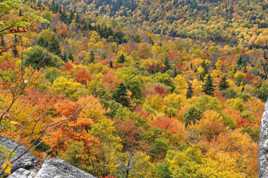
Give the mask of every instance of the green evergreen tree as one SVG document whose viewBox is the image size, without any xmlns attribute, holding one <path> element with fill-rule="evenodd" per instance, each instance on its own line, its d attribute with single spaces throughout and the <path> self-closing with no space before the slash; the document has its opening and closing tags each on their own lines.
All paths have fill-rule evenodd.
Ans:
<svg viewBox="0 0 268 178">
<path fill-rule="evenodd" d="M 74 21 L 75 16 L 75 12 L 76 11 L 72 10 L 69 15 L 69 19 L 68 20 L 69 24 L 72 23 L 73 19 Z"/>
<path fill-rule="evenodd" d="M 56 34 L 53 31 L 49 30 L 45 30 L 43 31 L 42 31 L 39 35 L 37 39 L 37 43 L 38 45 L 47 49 L 51 52 L 57 55 L 61 55 L 60 45 L 60 41 Z"/>
<path fill-rule="evenodd" d="M 17 42 L 18 44 L 18 36 L 15 34 L 13 38 L 13 44 L 12 51 L 13 55 L 15 58 L 18 57 Z"/>
<path fill-rule="evenodd" d="M 204 80 L 207 75 L 209 71 L 209 67 L 207 63 L 204 61 L 201 63 L 201 67 L 203 68 L 203 72 L 200 74 L 200 78 L 203 82 Z"/>
<path fill-rule="evenodd" d="M 60 8 L 59 4 L 56 3 L 55 0 L 53 0 L 51 4 L 51 9 L 54 13 L 59 12 Z"/>
<path fill-rule="evenodd" d="M 187 127 L 192 124 L 194 124 L 201 119 L 202 113 L 199 109 L 195 107 L 192 107 L 185 113 L 184 118 L 184 123 L 186 127 Z"/>
<path fill-rule="evenodd" d="M 151 146 L 149 154 L 151 155 L 153 159 L 163 159 L 165 156 L 168 149 L 168 147 L 167 140 L 160 138 L 156 138 L 158 139 L 155 139 L 153 144 Z"/>
<path fill-rule="evenodd" d="M 166 57 L 164 61 L 165 71 L 166 71 L 171 69 L 171 65 L 169 59 L 167 58 Z"/>
<path fill-rule="evenodd" d="M 237 59 L 237 64 L 236 65 L 237 69 L 245 69 L 249 61 L 250 60 L 248 56 L 240 56 L 238 60 Z"/>
<path fill-rule="evenodd" d="M 214 89 L 213 80 L 210 74 L 206 77 L 203 87 L 203 92 L 208 95 L 211 95 L 211 97 L 214 93 Z"/>
<path fill-rule="evenodd" d="M 187 98 L 191 98 L 193 95 L 192 83 L 188 82 L 188 84 L 186 96 Z"/>
<path fill-rule="evenodd" d="M 118 62 L 122 64 L 125 63 L 126 60 L 124 55 L 123 54 L 119 56 L 121 57 L 118 58 Z"/>
<path fill-rule="evenodd" d="M 24 55 L 24 59 L 23 64 L 25 66 L 31 66 L 35 69 L 38 69 L 46 67 L 58 67 L 62 65 L 64 63 L 61 58 L 60 58 L 56 55 L 50 52 L 46 49 L 39 46 L 34 46 L 25 51 L 23 55 Z"/>
<path fill-rule="evenodd" d="M 75 15 L 75 21 L 76 23 L 80 23 L 81 21 L 80 15 L 77 13 Z M 81 24 L 76 24 L 79 25 Z"/>
<path fill-rule="evenodd" d="M 190 7 L 193 11 L 194 10 L 198 7 L 198 4 L 196 0 L 192 0 L 191 2 L 190 0 Z"/>
<path fill-rule="evenodd" d="M 219 88 L 221 91 L 225 90 L 229 88 L 229 86 L 226 76 L 223 76 L 219 84 Z"/>
<path fill-rule="evenodd" d="M 161 178 L 172 178 L 172 174 L 170 170 L 169 171 L 169 167 L 164 163 L 159 164 L 157 167 L 157 171 L 156 169 L 157 175 Z"/>
<path fill-rule="evenodd" d="M 120 84 L 113 94 L 113 99 L 124 106 L 129 107 L 130 105 L 130 99 L 128 95 L 126 86 L 124 84 Z"/>
</svg>

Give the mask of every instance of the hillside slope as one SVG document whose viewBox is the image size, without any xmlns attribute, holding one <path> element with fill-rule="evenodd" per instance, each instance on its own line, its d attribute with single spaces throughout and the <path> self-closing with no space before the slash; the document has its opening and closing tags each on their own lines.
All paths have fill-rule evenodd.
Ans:
<svg viewBox="0 0 268 178">
<path fill-rule="evenodd" d="M 101 1 L 39 0 L 23 3 L 18 0 L 2 0 L 0 5 L 0 135 L 27 146 L 32 153 L 40 159 L 51 157 L 58 157 L 97 177 L 136 178 L 183 178 L 187 177 L 196 178 L 254 178 L 258 176 L 258 151 L 259 129 L 264 103 L 268 96 L 268 85 L 267 16 L 266 1 L 195 1 L 191 0 L 183 1 Z M 13 165 L 10 159 L 11 153 L 0 147 L 0 151 L 5 158 L 4 167 L 0 169 L 0 174 L 9 175 Z"/>
</svg>

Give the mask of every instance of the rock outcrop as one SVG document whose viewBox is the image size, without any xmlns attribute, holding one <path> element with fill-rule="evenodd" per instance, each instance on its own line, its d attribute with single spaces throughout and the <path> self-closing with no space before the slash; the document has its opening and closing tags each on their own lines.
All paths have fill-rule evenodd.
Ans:
<svg viewBox="0 0 268 178">
<path fill-rule="evenodd" d="M 259 178 L 268 178 L 268 100 L 265 105 L 265 107 L 261 123 L 260 139 L 259 146 Z"/>
<path fill-rule="evenodd" d="M 44 161 L 44 162 L 41 166 L 36 163 L 40 162 L 34 156 L 29 153 L 25 147 L 14 142 L 6 138 L 0 137 L 0 146 L 6 149 L 10 152 L 12 152 L 12 157 L 11 161 L 13 160 L 14 161 L 12 171 L 11 170 L 12 174 L 7 178 L 95 178 L 95 177 L 69 164 L 62 160 L 53 158 L 54 159 L 49 159 Z M 1 151 L 0 153 L 0 167 L 2 163 L 3 165 L 3 154 L 1 157 Z"/>
<path fill-rule="evenodd" d="M 7 177 L 10 178 L 35 178 L 36 174 L 33 170 L 29 171 L 31 170 L 27 170 L 25 169 L 21 168 L 19 169 L 9 176 Z"/>
<path fill-rule="evenodd" d="M 15 142 L 3 137 L 0 137 L 0 145 L 8 150 L 12 153 L 12 157 L 11 161 L 13 162 L 14 161 L 12 169 L 12 173 L 13 172 L 20 168 L 29 169 L 36 167 L 37 162 L 38 162 L 36 158 L 28 152 L 27 151 L 25 147 L 16 143 Z M 2 164 L 3 160 L 3 158 L 1 161 L 1 152 L 0 155 L 0 165 Z"/>
<path fill-rule="evenodd" d="M 34 178 L 94 178 L 93 176 L 75 167 L 68 164 L 64 161 L 59 159 L 49 159 L 44 162 L 36 177 Z"/>
</svg>

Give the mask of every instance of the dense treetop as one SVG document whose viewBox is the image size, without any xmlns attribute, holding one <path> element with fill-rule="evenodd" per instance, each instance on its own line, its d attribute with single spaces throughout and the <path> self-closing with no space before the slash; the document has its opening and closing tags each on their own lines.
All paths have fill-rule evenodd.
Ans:
<svg viewBox="0 0 268 178">
<path fill-rule="evenodd" d="M 90 0 L 86 1 L 54 0 L 41 0 L 24 2 L 13 0 L 2 0 L 0 4 L 0 67 L 0 135 L 14 139 L 28 146 L 33 153 L 42 159 L 48 156 L 57 156 L 98 177 L 113 178 L 213 178 L 254 178 L 258 176 L 258 166 L 257 161 L 259 125 L 263 109 L 263 104 L 268 95 L 268 32 L 267 15 L 268 5 L 266 1 L 254 0 L 199 1 L 195 0 L 140 1 L 132 0 Z M 1 169 L 1 174 L 9 174 L 12 166 L 8 153 L 5 162 Z M 0 152 L 6 151 L 0 147 Z"/>
</svg>

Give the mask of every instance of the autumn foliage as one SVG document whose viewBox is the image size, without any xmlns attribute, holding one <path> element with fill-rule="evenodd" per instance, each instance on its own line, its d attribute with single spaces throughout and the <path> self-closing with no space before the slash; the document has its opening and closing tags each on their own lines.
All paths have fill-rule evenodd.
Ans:
<svg viewBox="0 0 268 178">
<path fill-rule="evenodd" d="M 2 0 L 0 4 L 0 135 L 13 139 L 29 148 L 41 160 L 54 155 L 98 177 L 105 178 L 231 178 L 258 177 L 258 152 L 259 126 L 264 104 L 268 97 L 267 3 L 263 1 L 224 1 L 202 1 L 194 0 L 190 2 L 172 1 L 135 1 L 130 0 L 118 1 L 66 1 L 64 5 L 55 1 L 19 4 L 13 0 Z"/>
</svg>

